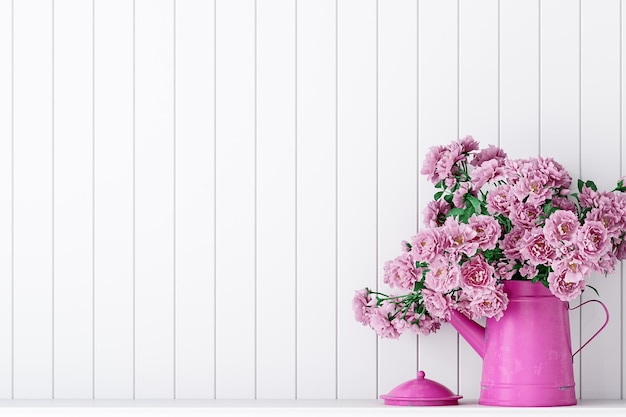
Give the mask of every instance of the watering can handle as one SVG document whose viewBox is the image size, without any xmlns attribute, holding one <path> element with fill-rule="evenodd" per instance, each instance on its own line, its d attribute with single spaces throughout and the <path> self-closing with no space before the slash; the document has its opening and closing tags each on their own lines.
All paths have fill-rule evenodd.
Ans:
<svg viewBox="0 0 626 417">
<path fill-rule="evenodd" d="M 602 302 L 598 300 L 593 299 L 584 302 L 575 307 L 569 309 L 569 310 L 573 310 L 577 309 L 590 302 L 596 302 L 600 304 L 603 308 L 605 312 L 606 316 L 606 319 L 604 323 L 600 328 L 600 329 L 595 332 L 580 348 L 573 353 L 572 357 L 576 355 L 579 352 L 605 328 L 608 323 L 609 319 L 609 313 L 607 308 Z"/>
</svg>

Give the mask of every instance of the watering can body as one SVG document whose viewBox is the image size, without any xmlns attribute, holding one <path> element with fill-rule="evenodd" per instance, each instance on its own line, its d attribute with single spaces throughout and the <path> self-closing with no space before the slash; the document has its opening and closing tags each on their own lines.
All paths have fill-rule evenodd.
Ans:
<svg viewBox="0 0 626 417">
<path fill-rule="evenodd" d="M 452 312 L 450 322 L 483 359 L 481 386 L 479 404 L 499 406 L 563 406 L 576 404 L 575 386 L 570 333 L 568 303 L 560 300 L 541 284 L 534 284 L 528 281 L 506 281 L 504 289 L 510 299 L 504 315 L 500 320 L 488 319 L 485 328 L 472 321 L 457 311 Z"/>
</svg>

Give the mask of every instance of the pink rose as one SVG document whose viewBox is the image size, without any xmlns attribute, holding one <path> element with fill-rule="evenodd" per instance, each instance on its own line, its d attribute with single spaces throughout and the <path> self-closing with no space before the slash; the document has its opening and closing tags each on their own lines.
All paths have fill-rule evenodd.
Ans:
<svg viewBox="0 0 626 417">
<path fill-rule="evenodd" d="M 569 188 L 571 184 L 571 177 L 567 171 L 562 165 L 552 158 L 545 158 L 539 157 L 536 161 L 537 169 L 548 177 L 549 180 L 547 185 L 552 188 Z"/>
<path fill-rule="evenodd" d="M 421 276 L 421 272 L 416 269 L 411 253 L 407 252 L 402 252 L 401 255 L 392 260 L 385 263 L 383 281 L 391 287 L 396 287 L 406 289 L 412 289 L 414 284 Z"/>
<path fill-rule="evenodd" d="M 555 249 L 549 244 L 545 237 L 542 229 L 537 227 L 526 231 L 526 232 L 520 243 L 521 247 L 520 252 L 522 258 L 526 260 L 531 264 L 536 266 L 542 264 L 550 264 L 555 259 L 556 255 Z"/>
<path fill-rule="evenodd" d="M 470 163 L 473 166 L 477 167 L 481 165 L 486 161 L 494 160 L 495 159 L 498 163 L 506 158 L 507 154 L 500 148 L 496 147 L 493 145 L 489 145 L 488 148 L 485 148 L 475 155 L 473 159 Z"/>
<path fill-rule="evenodd" d="M 570 211 L 562 210 L 556 210 L 545 222 L 543 232 L 546 239 L 551 245 L 556 246 L 566 245 L 575 243 L 578 229 L 580 225 L 576 214 Z"/>
<path fill-rule="evenodd" d="M 508 304 L 508 295 L 503 291 L 501 285 L 499 288 L 495 288 L 488 291 L 483 292 L 481 298 L 477 298 L 471 301 L 469 307 L 473 317 L 480 317 L 493 318 L 498 320 L 503 316 Z"/>
<path fill-rule="evenodd" d="M 432 317 L 427 314 L 417 315 L 413 312 L 409 312 L 407 315 L 407 319 L 411 324 L 411 330 L 416 334 L 425 336 L 436 332 L 440 328 L 441 324 L 440 320 Z"/>
<path fill-rule="evenodd" d="M 453 198 L 452 202 L 455 207 L 465 208 L 466 204 L 464 200 L 466 193 L 476 197 L 476 193 L 473 188 L 472 184 L 468 183 L 461 183 L 459 187 L 453 194 Z"/>
<path fill-rule="evenodd" d="M 433 316 L 440 319 L 447 321 L 450 317 L 450 310 L 452 302 L 450 295 L 444 295 L 440 292 L 433 291 L 428 289 L 423 289 L 422 293 L 424 297 L 424 303 L 429 313 Z"/>
<path fill-rule="evenodd" d="M 579 229 L 577 235 L 577 245 L 580 255 L 585 259 L 591 261 L 598 261 L 609 249 L 609 241 L 607 237 L 607 231 L 602 222 L 591 220 L 586 220 L 584 224 Z"/>
<path fill-rule="evenodd" d="M 393 303 L 386 301 L 379 307 L 373 309 L 370 317 L 369 326 L 382 338 L 389 338 L 396 339 L 400 336 L 400 332 L 392 325 L 391 318 L 395 313 L 395 306 Z"/>
<path fill-rule="evenodd" d="M 427 227 L 438 227 L 442 226 L 445 222 L 446 216 L 451 208 L 449 204 L 444 200 L 442 198 L 441 200 L 433 201 L 428 202 L 423 212 L 423 224 Z"/>
<path fill-rule="evenodd" d="M 478 248 L 478 244 L 474 240 L 476 236 L 476 232 L 468 224 L 460 223 L 453 218 L 449 217 L 441 230 L 442 230 L 443 236 L 447 243 L 446 250 L 452 253 L 463 253 L 469 256 L 473 256 Z"/>
<path fill-rule="evenodd" d="M 442 146 L 432 146 L 427 154 L 421 170 L 421 174 L 426 175 L 429 181 L 436 185 L 441 179 L 445 178 L 445 176 L 441 177 L 436 170 L 437 164 L 439 160 L 443 154 L 446 149 Z"/>
<path fill-rule="evenodd" d="M 376 305 L 376 300 L 372 299 L 367 289 L 362 289 L 355 292 L 353 299 L 352 306 L 355 316 L 356 320 L 364 325 L 368 325 L 370 320 L 369 319 L 372 308 Z"/>
<path fill-rule="evenodd" d="M 548 178 L 536 172 L 533 176 L 525 178 L 521 178 L 511 189 L 514 195 L 517 197 L 518 201 L 524 201 L 528 204 L 537 206 L 544 203 L 552 194 L 552 190 L 547 185 Z"/>
<path fill-rule="evenodd" d="M 521 260 L 521 256 L 520 252 L 521 248 L 521 242 L 525 234 L 525 229 L 521 227 L 514 227 L 504 238 L 501 246 L 505 255 L 509 258 L 513 260 Z"/>
<path fill-rule="evenodd" d="M 460 272 L 457 263 L 451 263 L 443 259 L 437 259 L 429 265 L 429 269 L 426 273 L 424 283 L 428 288 L 435 291 L 444 293 L 450 291 L 459 285 L 459 276 Z"/>
<path fill-rule="evenodd" d="M 502 230 L 500 225 L 497 220 L 490 216 L 480 215 L 474 215 L 469 218 L 468 224 L 476 233 L 474 240 L 478 244 L 480 249 L 485 250 L 494 249 L 500 237 Z"/>
<path fill-rule="evenodd" d="M 585 287 L 585 280 L 581 280 L 577 282 L 570 282 L 565 279 L 566 273 L 566 269 L 560 269 L 562 270 L 550 272 L 548 276 L 549 289 L 556 297 L 563 301 L 569 301 L 579 296 Z"/>
<path fill-rule="evenodd" d="M 512 204 L 510 212 L 510 219 L 514 226 L 516 226 L 528 229 L 538 226 L 539 216 L 543 214 L 541 206 L 528 203 L 522 203 L 518 202 Z"/>
<path fill-rule="evenodd" d="M 530 280 L 537 276 L 538 272 L 539 272 L 536 266 L 528 264 L 524 264 L 519 270 L 520 275 L 528 280 Z"/>
<path fill-rule="evenodd" d="M 515 265 L 514 261 L 507 258 L 502 259 L 495 268 L 495 275 L 497 279 L 502 280 L 510 280 L 515 273 L 514 265 Z"/>
<path fill-rule="evenodd" d="M 420 230 L 412 239 L 411 244 L 412 245 L 411 252 L 414 260 L 420 262 L 432 262 L 436 257 L 441 256 L 443 251 L 445 242 L 444 243 L 440 229 L 434 228 Z"/>
<path fill-rule="evenodd" d="M 513 195 L 510 190 L 510 185 L 503 184 L 488 193 L 486 200 L 488 212 L 495 215 L 500 214 L 505 214 L 509 213 L 511 205 L 516 198 Z"/>
<path fill-rule="evenodd" d="M 462 265 L 460 269 L 460 280 L 461 286 L 465 292 L 472 294 L 476 291 L 481 292 L 487 287 L 493 287 L 496 282 L 494 267 L 487 263 L 482 255 L 476 255 Z"/>
<path fill-rule="evenodd" d="M 475 189 L 480 189 L 486 184 L 491 182 L 495 182 L 503 179 L 501 166 L 498 160 L 492 159 L 481 164 L 479 167 L 475 168 L 471 174 L 471 179 L 474 184 Z"/>
</svg>

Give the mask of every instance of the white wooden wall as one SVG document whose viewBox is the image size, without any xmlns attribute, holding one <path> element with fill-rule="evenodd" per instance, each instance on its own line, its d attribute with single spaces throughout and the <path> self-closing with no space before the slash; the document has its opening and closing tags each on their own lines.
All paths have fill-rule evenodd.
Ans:
<svg viewBox="0 0 626 417">
<path fill-rule="evenodd" d="M 478 397 L 481 360 L 449 326 L 434 336 L 381 341 L 352 318 L 352 292 L 365 286 L 382 288 L 382 263 L 398 254 L 400 242 L 417 232 L 421 212 L 434 190 L 417 174 L 428 148 L 470 133 L 483 144 L 501 144 L 511 157 L 552 156 L 563 162 L 573 175 L 593 179 L 601 188 L 610 188 L 626 170 L 623 94 L 626 6 L 613 0 L 0 0 L 0 398 L 376 398 L 421 370 L 468 398 Z M 625 395 L 624 359 L 626 299 L 620 268 L 613 276 L 591 278 L 611 312 L 610 326 L 575 360 L 577 391 L 581 398 L 619 398 Z M 574 346 L 593 333 L 602 315 L 592 306 L 571 315 Z"/>
</svg>

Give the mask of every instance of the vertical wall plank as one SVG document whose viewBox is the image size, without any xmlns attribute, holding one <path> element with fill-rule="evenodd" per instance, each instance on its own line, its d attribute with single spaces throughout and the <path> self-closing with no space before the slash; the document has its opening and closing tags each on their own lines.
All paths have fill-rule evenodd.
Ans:
<svg viewBox="0 0 626 417">
<path fill-rule="evenodd" d="M 541 66 L 541 127 L 541 154 L 545 157 L 552 157 L 564 165 L 574 179 L 580 177 L 580 105 L 579 94 L 580 70 L 579 37 L 580 33 L 579 22 L 579 3 L 565 0 L 541 0 L 541 54 L 540 58 Z M 570 322 L 572 347 L 580 346 L 580 310 L 570 313 Z M 576 357 L 574 363 L 577 396 L 580 396 L 580 358 Z M 573 306 L 578 305 L 581 300 L 576 300 L 569 303 Z"/>
<path fill-rule="evenodd" d="M 54 11 L 54 190 L 54 355 L 54 398 L 92 398 L 93 394 L 93 226 L 92 218 L 93 202 L 93 158 L 92 43 L 92 3 L 76 0 L 56 0 Z"/>
<path fill-rule="evenodd" d="M 337 251 L 338 289 L 337 303 L 338 321 L 337 341 L 338 347 L 338 398 L 376 398 L 376 376 L 377 372 L 376 337 L 371 329 L 362 327 L 354 318 L 351 306 L 351 301 L 355 291 L 365 287 L 376 288 L 377 266 L 376 254 L 377 190 L 377 74 L 376 69 L 377 1 L 346 0 L 338 2 L 338 107 L 337 111 L 338 147 L 338 167 L 337 178 L 338 190 Z"/>
<path fill-rule="evenodd" d="M 176 354 L 176 398 L 214 398 L 214 392 L 214 238 L 214 92 L 214 1 L 188 0 L 177 0 L 176 5 L 176 142 L 176 316 L 175 328 Z"/>
<path fill-rule="evenodd" d="M 135 21 L 135 92 L 136 96 L 135 109 L 135 273 L 136 342 L 135 353 L 135 394 L 137 398 L 173 398 L 174 370 L 174 316 L 173 311 L 174 289 L 174 181 L 173 164 L 174 160 L 173 91 L 173 0 L 136 0 Z"/>
<path fill-rule="evenodd" d="M 297 19 L 297 250 L 297 398 L 336 398 L 336 308 L 321 308 L 321 306 L 334 306 L 336 300 L 336 2 L 332 0 L 307 0 L 298 2 Z"/>
<path fill-rule="evenodd" d="M 508 0 L 500 0 L 500 145 L 507 153 L 510 158 L 525 158 L 538 155 L 539 151 L 539 18 L 539 0 L 528 1 Z"/>
<path fill-rule="evenodd" d="M 12 294 L 13 290 L 12 279 L 12 261 L 13 257 L 12 234 L 12 208 L 13 204 L 12 193 L 12 123 L 13 118 L 12 101 L 12 2 L 5 1 L 0 3 L 0 237 L 0 337 L 5 342 L 0 345 L 0 399 L 8 399 L 12 397 L 12 309 Z"/>
<path fill-rule="evenodd" d="M 95 247 L 94 268 L 95 317 L 94 360 L 94 394 L 96 398 L 134 398 L 134 338 L 133 229 L 133 71 L 133 4 L 124 0 L 99 0 L 95 2 L 94 43 L 94 103 L 95 107 L 94 130 L 95 139 L 94 144 L 94 243 Z"/>
<path fill-rule="evenodd" d="M 430 147 L 437 145 L 446 145 L 458 137 L 458 109 L 457 66 L 458 14 L 456 0 L 435 1 L 429 0 L 420 2 L 419 19 L 419 152 L 418 163 L 420 169 Z M 458 335 L 450 325 L 444 324 L 437 334 L 421 337 L 419 341 L 419 365 L 429 378 L 433 378 L 454 391 L 458 391 Z M 419 176 L 419 224 L 421 228 L 421 214 L 427 203 L 433 199 L 434 187 L 423 175 Z"/>
<path fill-rule="evenodd" d="M 257 352 L 257 398 L 295 398 L 296 359 L 295 262 L 295 201 L 296 138 L 295 133 L 295 59 L 296 5 L 294 0 L 272 0 L 257 3 L 257 102 L 257 230 Z M 275 324 L 279 316 L 281 323 L 279 327 Z"/>
<path fill-rule="evenodd" d="M 459 126 L 460 136 L 471 135 L 484 147 L 490 144 L 497 146 L 498 142 L 498 15 L 498 0 L 481 0 L 474 2 L 459 2 Z M 459 344 L 459 392 L 466 398 L 478 398 L 480 394 L 480 385 L 482 366 L 482 359 L 461 336 Z"/>
<path fill-rule="evenodd" d="M 582 157 L 581 174 L 584 179 L 591 179 L 595 181 L 599 189 L 609 190 L 613 188 L 620 176 L 620 48 L 620 2 L 616 0 L 593 1 L 583 0 L 581 14 L 581 107 L 581 151 Z M 599 291 L 601 299 L 612 314 L 609 324 L 598 337 L 582 351 L 581 382 L 581 398 L 620 398 L 621 370 L 617 364 L 621 363 L 621 347 L 619 342 L 621 333 L 621 318 L 619 314 L 621 301 L 620 282 L 620 268 L 618 264 L 617 272 L 606 277 L 596 273 L 587 281 Z M 583 307 L 581 318 L 583 341 L 588 339 L 603 322 L 604 314 L 601 308 L 592 305 Z M 596 298 L 592 292 L 585 292 L 583 299 Z"/>
<path fill-rule="evenodd" d="M 413 1 L 399 0 L 379 3 L 378 18 L 378 259 L 377 269 L 379 290 L 384 293 L 396 292 L 383 283 L 383 268 L 386 261 L 393 259 L 400 254 L 402 240 L 407 240 L 416 233 L 417 189 L 417 3 Z M 378 343 L 378 394 L 386 394 L 401 382 L 416 377 L 417 367 L 417 336 L 407 333 L 398 340 L 381 339 Z"/>
<path fill-rule="evenodd" d="M 255 164 L 254 76 L 255 37 L 254 4 L 253 0 L 217 1 L 216 54 L 216 182 L 216 310 L 216 394 L 218 398 L 253 398 L 255 394 Z"/>
<path fill-rule="evenodd" d="M 52 301 L 53 287 L 52 264 L 52 203 L 53 199 L 52 176 L 53 143 L 52 132 L 52 4 L 48 0 L 14 2 L 14 187 L 14 398 L 51 398 L 53 394 L 53 366 Z"/>
</svg>

